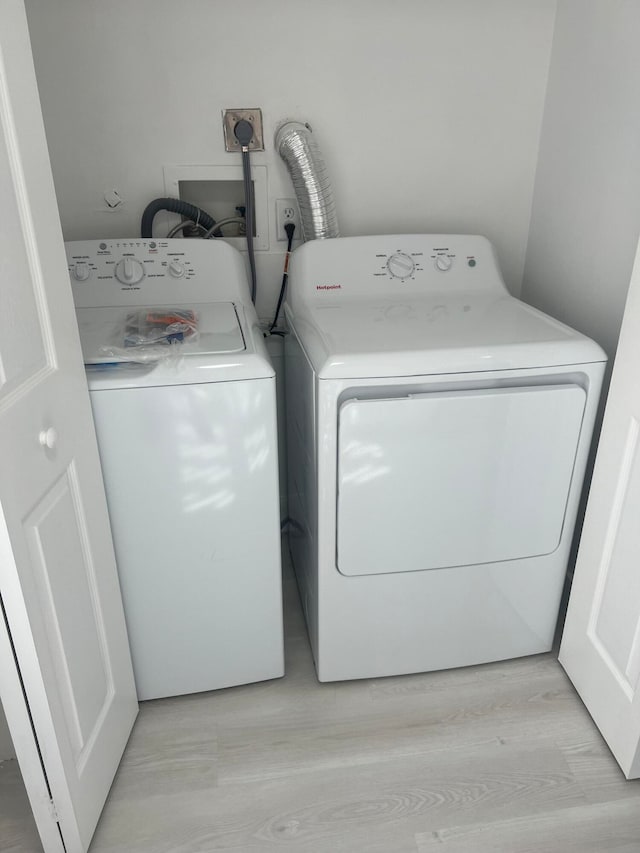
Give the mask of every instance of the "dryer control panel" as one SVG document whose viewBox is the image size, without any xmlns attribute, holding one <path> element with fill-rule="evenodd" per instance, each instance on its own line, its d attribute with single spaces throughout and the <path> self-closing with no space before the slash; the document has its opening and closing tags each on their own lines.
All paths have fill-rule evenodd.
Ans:
<svg viewBox="0 0 640 853">
<path fill-rule="evenodd" d="M 215 240 L 155 239 L 69 241 L 66 245 L 67 261 L 76 307 L 85 307 L 174 303 L 179 299 L 181 303 L 232 300 L 246 301 L 249 294 L 245 265 L 239 252 L 224 242 Z"/>
<path fill-rule="evenodd" d="M 451 271 L 457 263 L 462 263 L 473 269 L 477 266 L 478 261 L 475 254 L 460 254 L 460 247 L 454 243 L 450 246 L 431 247 L 426 251 L 399 251 L 377 253 L 376 257 L 380 262 L 380 268 L 372 274 L 377 277 L 386 277 L 403 281 L 420 279 L 423 273 L 429 273 L 432 268 L 438 272 L 443 273 Z M 466 246 L 467 251 L 471 248 Z"/>
<path fill-rule="evenodd" d="M 392 298 L 443 293 L 507 294 L 493 247 L 485 237 L 470 235 L 427 235 L 385 235 L 310 241 L 296 250 L 292 256 L 289 274 L 289 301 L 294 307 L 297 301 L 320 303 L 332 297 L 336 303 L 354 298 Z"/>
</svg>

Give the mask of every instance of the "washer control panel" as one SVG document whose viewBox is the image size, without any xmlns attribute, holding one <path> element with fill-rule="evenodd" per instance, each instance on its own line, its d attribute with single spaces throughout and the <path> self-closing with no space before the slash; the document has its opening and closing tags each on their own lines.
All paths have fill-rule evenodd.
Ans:
<svg viewBox="0 0 640 853">
<path fill-rule="evenodd" d="M 125 291 L 144 287 L 146 282 L 152 282 L 157 279 L 188 280 L 197 274 L 187 240 L 141 240 L 84 241 L 68 245 L 68 263 L 70 276 L 73 282 L 90 284 L 100 282 Z"/>
<path fill-rule="evenodd" d="M 177 239 L 89 240 L 65 243 L 69 274 L 76 307 L 95 307 L 181 304 L 220 301 L 250 301 L 246 267 L 241 254 L 223 240 Z"/>
</svg>

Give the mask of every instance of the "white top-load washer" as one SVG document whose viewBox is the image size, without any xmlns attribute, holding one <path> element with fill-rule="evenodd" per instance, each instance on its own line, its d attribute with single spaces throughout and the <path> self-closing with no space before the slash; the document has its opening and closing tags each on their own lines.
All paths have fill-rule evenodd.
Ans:
<svg viewBox="0 0 640 853">
<path fill-rule="evenodd" d="M 291 331 L 287 344 L 290 546 L 320 681 L 372 677 L 460 666 L 542 652 L 551 648 L 606 357 L 599 345 L 507 294 L 491 244 L 482 237 L 453 235 L 397 235 L 312 241 L 297 249 L 291 260 L 286 315 Z"/>
<path fill-rule="evenodd" d="M 284 673 L 275 379 L 249 292 L 241 254 L 222 241 L 177 240 L 87 240 L 67 244 L 67 254 L 105 483 L 139 699 L 146 699 L 208 690 L 279 677 Z M 168 324 L 186 314 L 196 321 L 197 334 L 162 346 L 136 348 L 130 328 L 143 328 L 145 319 Z"/>
</svg>

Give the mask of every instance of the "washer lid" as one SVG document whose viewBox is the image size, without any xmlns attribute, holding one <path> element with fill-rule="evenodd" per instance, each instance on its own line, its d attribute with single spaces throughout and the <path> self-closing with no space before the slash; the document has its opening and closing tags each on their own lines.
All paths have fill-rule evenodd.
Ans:
<svg viewBox="0 0 640 853">
<path fill-rule="evenodd" d="M 384 377 L 501 370 L 606 361 L 606 356 L 599 346 L 586 337 L 509 295 L 485 296 L 439 293 L 423 298 L 343 301 L 305 307 L 295 314 L 288 306 L 288 316 L 320 378 L 351 378 Z"/>
<path fill-rule="evenodd" d="M 84 361 L 85 365 L 126 363 L 154 360 L 142 357 L 139 348 L 125 346 L 127 317 L 136 314 L 161 310 L 165 315 L 169 309 L 165 306 L 118 307 L 77 308 L 77 316 Z M 231 301 L 214 303 L 173 306 L 193 311 L 196 317 L 198 333 L 194 341 L 185 340 L 174 346 L 166 346 L 167 356 L 178 355 L 182 357 L 209 356 L 243 352 L 246 346 L 235 305 Z M 161 362 L 164 347 L 157 347 Z"/>
</svg>

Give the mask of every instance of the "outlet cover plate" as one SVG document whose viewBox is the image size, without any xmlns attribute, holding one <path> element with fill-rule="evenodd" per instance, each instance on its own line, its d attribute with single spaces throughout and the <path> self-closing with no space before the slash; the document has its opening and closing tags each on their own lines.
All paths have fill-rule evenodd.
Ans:
<svg viewBox="0 0 640 853">
<path fill-rule="evenodd" d="M 299 209 L 296 199 L 276 199 L 276 233 L 277 241 L 287 241 L 288 239 L 284 227 L 287 222 L 292 222 L 295 226 L 294 237 L 294 241 L 299 241 L 302 237 L 301 233 Z"/>
<path fill-rule="evenodd" d="M 243 109 L 227 109 L 223 111 L 223 126 L 226 151 L 236 153 L 242 150 L 235 136 L 234 131 L 235 126 L 240 120 L 244 119 L 250 122 L 254 130 L 253 136 L 248 146 L 250 151 L 264 151 L 264 146 L 262 116 L 261 109 L 257 108 Z"/>
</svg>

